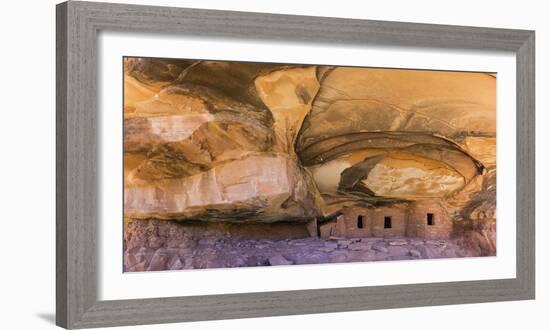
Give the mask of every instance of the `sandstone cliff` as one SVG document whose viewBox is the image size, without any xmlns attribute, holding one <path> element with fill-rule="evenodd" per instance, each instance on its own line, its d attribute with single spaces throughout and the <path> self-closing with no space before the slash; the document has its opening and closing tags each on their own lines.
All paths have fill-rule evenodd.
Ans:
<svg viewBox="0 0 550 330">
<path fill-rule="evenodd" d="M 125 216 L 129 218 L 249 222 L 307 221 L 315 217 L 329 217 L 343 206 L 357 204 L 371 206 L 426 199 L 440 199 L 456 220 L 494 219 L 496 192 L 496 78 L 489 74 L 319 66 L 294 66 L 274 64 L 127 58 L 125 62 L 124 152 L 125 198 Z"/>
</svg>

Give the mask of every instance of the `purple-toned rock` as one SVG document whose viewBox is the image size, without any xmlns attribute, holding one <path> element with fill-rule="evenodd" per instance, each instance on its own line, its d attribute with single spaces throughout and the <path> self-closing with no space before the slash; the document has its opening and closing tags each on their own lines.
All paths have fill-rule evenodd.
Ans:
<svg viewBox="0 0 550 330">
<path fill-rule="evenodd" d="M 291 265 L 294 263 L 281 255 L 276 255 L 274 256 L 270 256 L 268 260 L 270 265 L 273 266 L 287 265 Z"/>
<path fill-rule="evenodd" d="M 376 244 L 372 246 L 372 249 L 378 252 L 385 253 L 389 252 L 388 251 L 388 249 L 384 246 L 380 244 Z"/>
<path fill-rule="evenodd" d="M 409 253 L 412 257 L 418 258 L 422 258 L 422 254 L 417 250 L 410 250 Z"/>
</svg>

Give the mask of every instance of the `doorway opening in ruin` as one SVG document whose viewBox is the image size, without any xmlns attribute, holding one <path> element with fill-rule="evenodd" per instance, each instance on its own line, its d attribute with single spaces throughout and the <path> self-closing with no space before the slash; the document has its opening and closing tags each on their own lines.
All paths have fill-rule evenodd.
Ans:
<svg viewBox="0 0 550 330">
<path fill-rule="evenodd" d="M 427 213 L 427 225 L 432 226 L 434 225 L 434 214 L 432 213 Z"/>
<path fill-rule="evenodd" d="M 392 228 L 392 220 L 391 216 L 385 216 L 384 219 L 384 228 L 387 229 Z"/>
<path fill-rule="evenodd" d="M 363 223 L 363 216 L 361 215 L 360 214 L 357 218 L 357 228 L 362 229 L 364 228 Z"/>
</svg>

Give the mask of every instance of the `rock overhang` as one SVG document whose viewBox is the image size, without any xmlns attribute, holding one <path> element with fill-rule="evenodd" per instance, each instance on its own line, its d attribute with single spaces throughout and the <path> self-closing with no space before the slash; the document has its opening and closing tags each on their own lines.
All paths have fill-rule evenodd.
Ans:
<svg viewBox="0 0 550 330">
<path fill-rule="evenodd" d="M 269 201 L 250 200 L 250 205 L 236 200 L 234 206 L 250 216 L 250 221 L 261 221 L 262 216 L 272 222 L 284 218 L 273 215 L 279 212 L 296 221 L 327 214 L 341 206 L 353 201 L 372 206 L 433 197 L 455 200 L 466 186 L 471 193 L 484 189 L 475 178 L 482 176 L 486 167 L 494 167 L 495 131 L 495 77 L 480 73 L 464 73 L 458 80 L 447 72 L 395 70 L 266 64 L 227 63 L 212 61 L 191 61 L 180 64 L 169 62 L 150 63 L 143 59 L 128 70 L 129 95 L 136 99 L 125 114 L 129 135 L 125 135 L 128 163 L 136 164 L 127 170 L 127 182 L 154 186 L 212 172 L 219 166 L 240 162 L 251 155 L 281 153 L 290 160 L 298 178 L 283 203 L 276 201 L 277 208 L 266 207 Z M 227 209 L 220 213 L 230 220 L 238 214 L 219 204 L 207 202 L 200 206 L 192 206 L 194 217 L 201 212 L 220 219 L 211 211 L 217 207 Z M 132 125 L 147 127 L 149 136 L 131 136 Z M 183 129 L 173 132 L 173 121 L 185 124 Z M 174 212 L 169 218 L 185 219 L 186 213 Z M 285 211 L 285 206 L 302 210 L 292 215 Z M 140 144 L 146 148 L 132 152 L 131 146 Z"/>
</svg>

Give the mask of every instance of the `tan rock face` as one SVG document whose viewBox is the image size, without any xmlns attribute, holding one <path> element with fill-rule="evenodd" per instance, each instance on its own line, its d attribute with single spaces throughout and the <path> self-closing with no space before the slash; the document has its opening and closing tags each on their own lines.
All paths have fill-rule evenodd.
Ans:
<svg viewBox="0 0 550 330">
<path fill-rule="evenodd" d="M 494 134 L 496 125 L 496 79 L 492 76 L 480 73 L 464 73 L 406 70 L 395 70 L 340 67 L 329 72 L 324 79 L 317 98 L 314 102 L 311 115 L 308 119 L 309 123 L 300 133 L 300 142 L 305 147 L 320 139 L 340 134 L 370 131 L 413 131 L 430 133 L 451 137 L 473 132 Z"/>
<path fill-rule="evenodd" d="M 198 115 L 208 113 L 205 103 L 198 97 L 174 94 L 170 89 L 162 89 L 154 93 L 148 94 L 146 98 L 136 97 L 136 101 L 125 103 L 125 118 L 164 116 L 165 117 L 175 115 L 183 116 Z M 128 95 L 128 99 L 132 100 L 133 92 L 134 88 L 130 88 L 125 83 L 125 94 Z M 139 82 L 134 81 L 135 84 L 139 84 Z M 154 85 L 151 89 L 156 89 Z M 132 79 L 131 77 L 126 79 Z"/>
<path fill-rule="evenodd" d="M 300 185 L 300 178 L 299 170 L 290 158 L 279 155 L 259 154 L 221 164 L 207 171 L 183 178 L 173 179 L 142 181 L 134 185 L 130 183 L 126 185 L 125 194 L 125 216 L 132 218 L 163 218 L 167 219 L 190 218 L 200 218 L 207 213 L 210 221 L 221 220 L 255 220 L 272 221 L 299 218 L 310 212 L 299 205 L 290 205 L 289 201 L 295 198 L 299 198 L 297 189 Z"/>
<path fill-rule="evenodd" d="M 218 163 L 241 158 L 252 152 L 268 151 L 271 145 L 273 136 L 271 131 L 261 126 L 255 126 L 237 122 L 216 120 L 215 116 L 207 115 L 192 115 L 186 118 L 179 116 L 141 118 L 137 120 L 128 120 L 125 138 L 125 147 L 128 152 L 143 152 L 147 154 L 146 158 L 135 170 L 132 177 L 146 180 L 151 179 L 176 178 L 195 174 L 213 167 Z"/>
<path fill-rule="evenodd" d="M 445 202 L 453 216 L 478 219 L 494 217 L 496 154 L 496 77 L 481 73 L 471 73 L 338 67 L 294 66 L 276 64 L 148 59 L 129 59 L 125 61 L 124 153 L 125 193 L 125 216 L 133 218 L 222 221 L 308 221 L 319 215 L 329 216 L 346 205 L 372 206 L 435 198 Z"/>
<path fill-rule="evenodd" d="M 459 208 L 463 207 L 472 192 L 482 189 L 481 185 L 470 184 L 474 179 L 483 175 L 484 169 L 496 165 L 496 80 L 494 76 L 481 73 L 461 73 L 407 70 L 395 70 L 337 67 L 325 72 L 311 111 L 306 118 L 297 138 L 296 148 L 302 162 L 312 174 L 317 186 L 328 204 L 348 202 L 350 193 L 361 193 L 363 199 L 367 198 L 372 202 L 386 198 L 410 200 L 430 198 L 450 198 Z M 471 190 L 458 199 L 460 191 L 467 188 Z"/>
<path fill-rule="evenodd" d="M 362 182 L 378 196 L 391 197 L 413 200 L 431 197 L 443 197 L 462 188 L 465 183 L 465 178 L 452 168 L 444 163 L 407 153 L 401 152 L 387 154 L 385 158 L 378 162 L 368 175 L 367 179 Z"/>
<path fill-rule="evenodd" d="M 487 167 L 494 166 L 496 165 L 496 137 L 485 137 L 467 136 L 461 143 L 464 147 L 471 155 L 477 159 Z"/>
<path fill-rule="evenodd" d="M 161 219 L 223 221 L 305 221 L 318 214 L 309 177 L 298 165 L 293 143 L 302 121 L 309 110 L 318 86 L 315 67 L 275 70 L 281 66 L 268 65 L 235 66 L 222 62 L 196 62 L 175 67 L 170 63 L 141 61 L 126 63 L 125 114 L 124 146 L 125 150 L 125 216 L 131 218 L 156 218 Z M 155 70 L 160 70 L 159 76 L 155 76 Z"/>
<path fill-rule="evenodd" d="M 262 100 L 272 113 L 274 120 L 274 128 L 276 139 L 276 145 L 274 149 L 288 153 L 295 154 L 294 145 L 296 137 L 306 115 L 310 112 L 312 102 L 319 88 L 319 83 L 316 76 L 316 71 L 315 67 L 308 67 L 306 68 L 299 68 L 280 70 L 258 77 L 255 81 L 255 86 Z"/>
</svg>

